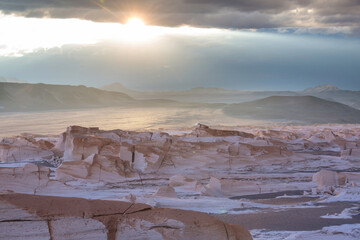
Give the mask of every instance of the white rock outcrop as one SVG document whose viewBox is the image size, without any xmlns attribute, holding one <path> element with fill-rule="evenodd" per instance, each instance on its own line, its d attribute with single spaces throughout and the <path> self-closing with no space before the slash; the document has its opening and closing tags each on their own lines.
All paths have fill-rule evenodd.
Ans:
<svg viewBox="0 0 360 240">
<path fill-rule="evenodd" d="M 5 138 L 0 141 L 0 162 L 19 162 L 32 161 L 44 159 L 50 159 L 53 157 L 54 153 L 50 150 L 53 146 L 53 144 L 47 141 L 43 140 L 36 141 L 35 139 L 20 137 L 14 138 Z"/>
<path fill-rule="evenodd" d="M 83 160 L 63 162 L 55 171 L 55 179 L 61 181 L 66 181 L 74 179 L 84 179 L 96 181 L 107 182 L 121 182 L 128 178 L 138 177 L 138 174 L 131 168 L 129 163 L 120 159 L 119 157 L 108 156 L 104 156 L 96 154 L 92 154 Z"/>
<path fill-rule="evenodd" d="M 0 192 L 5 192 L 9 190 L 11 191 L 15 190 L 19 192 L 31 192 L 35 193 L 41 189 L 46 187 L 50 180 L 50 172 L 51 172 L 49 168 L 28 163 L 27 165 L 16 167 L 0 167 Z"/>
<path fill-rule="evenodd" d="M 170 186 L 161 186 L 158 190 L 155 195 L 157 197 L 176 198 L 178 198 L 178 197 L 176 193 L 174 188 Z"/>
<path fill-rule="evenodd" d="M 338 186 L 341 186 L 346 184 L 346 179 L 347 179 L 345 174 L 339 173 L 333 171 L 325 170 L 321 170 L 313 175 L 312 180 L 317 183 L 318 187 Z"/>
</svg>

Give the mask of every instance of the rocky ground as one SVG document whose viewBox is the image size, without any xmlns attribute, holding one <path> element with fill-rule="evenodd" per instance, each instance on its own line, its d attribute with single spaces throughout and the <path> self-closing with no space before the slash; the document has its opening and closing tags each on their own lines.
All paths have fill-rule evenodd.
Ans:
<svg viewBox="0 0 360 240">
<path fill-rule="evenodd" d="M 254 239 L 360 239 L 360 127 L 356 125 L 328 125 L 294 126 L 211 128 L 200 123 L 192 129 L 180 131 L 141 132 L 118 130 L 104 131 L 97 128 L 70 127 L 59 136 L 28 134 L 0 139 L 0 239 L 199 239 L 251 239 L 248 229 Z"/>
</svg>

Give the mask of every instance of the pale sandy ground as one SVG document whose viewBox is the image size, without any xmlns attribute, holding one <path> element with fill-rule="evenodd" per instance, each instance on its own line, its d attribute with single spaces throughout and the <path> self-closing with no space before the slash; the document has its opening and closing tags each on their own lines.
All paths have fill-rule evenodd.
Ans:
<svg viewBox="0 0 360 240">
<path fill-rule="evenodd" d="M 26 132 L 30 133 L 45 134 L 58 134 L 64 131 L 69 125 L 77 125 L 86 127 L 99 126 L 105 130 L 117 129 L 138 130 L 147 129 L 145 130 L 156 129 L 170 129 L 189 128 L 199 122 L 213 126 L 218 125 L 234 126 L 241 125 L 250 125 L 254 124 L 258 125 L 271 124 L 264 121 L 252 121 L 239 119 L 227 116 L 223 113 L 221 109 L 211 108 L 178 108 L 174 109 L 168 108 L 115 108 L 104 108 L 98 109 L 53 111 L 21 113 L 0 113 L 0 136 L 11 136 Z"/>
<path fill-rule="evenodd" d="M 356 206 L 360 207 L 359 202 L 335 202 L 337 203 L 316 204 L 314 207 L 285 209 L 278 211 L 270 210 L 266 210 L 263 212 L 244 214 L 233 214 L 213 215 L 225 222 L 233 224 L 241 224 L 250 230 L 257 229 L 265 229 L 273 231 L 307 231 L 320 230 L 324 227 L 329 226 L 360 223 L 360 215 L 353 216 L 352 219 L 335 219 L 321 218 L 321 216 L 341 213 L 344 209 Z"/>
<path fill-rule="evenodd" d="M 260 195 L 251 195 L 251 197 L 254 201 L 273 205 L 281 204 L 282 205 L 292 205 L 294 208 L 273 209 L 271 208 L 256 212 L 236 214 L 214 214 L 215 217 L 224 222 L 234 224 L 240 224 L 250 230 L 255 240 L 269 239 L 273 240 L 280 239 L 285 239 L 289 240 L 296 239 L 308 239 L 306 240 L 319 239 L 354 240 L 360 238 L 360 205 L 359 201 L 338 202 L 331 202 L 327 203 L 321 202 L 318 198 L 302 197 L 285 197 L 265 199 Z M 296 205 L 303 207 L 305 203 L 308 207 L 297 208 Z M 348 215 L 352 210 L 354 215 Z M 260 198 L 257 201 L 257 196 Z"/>
</svg>

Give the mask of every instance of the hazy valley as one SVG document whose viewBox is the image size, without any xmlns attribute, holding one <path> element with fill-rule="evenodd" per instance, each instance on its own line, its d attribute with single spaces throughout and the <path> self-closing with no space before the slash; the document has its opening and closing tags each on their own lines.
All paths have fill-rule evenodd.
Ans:
<svg viewBox="0 0 360 240">
<path fill-rule="evenodd" d="M 14 83 L 0 83 L 1 98 L 0 103 L 0 123 L 3 129 L 0 135 L 5 136 L 27 132 L 33 132 L 45 134 L 56 134 L 69 125 L 98 126 L 107 129 L 121 128 L 134 130 L 167 128 L 169 129 L 188 128 L 200 122 L 213 126 L 232 126 L 286 124 L 317 124 L 340 123 L 360 123 L 360 110 L 349 106 L 355 106 L 358 98 L 354 97 L 347 105 L 324 98 L 309 96 L 304 96 L 294 92 L 254 92 L 232 91 L 217 89 L 195 89 L 187 91 L 167 92 L 149 92 L 145 94 L 134 94 L 127 90 L 123 93 L 79 86 Z M 316 95 L 327 94 L 349 99 L 348 92 L 355 96 L 357 92 L 338 90 L 328 86 L 309 89 L 303 92 L 312 92 Z"/>
<path fill-rule="evenodd" d="M 292 238 L 297 236 L 317 238 L 332 237 L 336 232 L 339 239 L 354 239 L 358 238 L 359 194 L 359 134 L 360 110 L 349 106 L 357 106 L 357 92 L 342 91 L 332 86 L 321 86 L 301 92 L 251 92 L 204 88 L 172 92 L 138 92 L 125 89 L 121 92 L 109 91 L 81 86 L 11 83 L 1 83 L 1 107 L 0 177 L 4 183 L 0 189 L 0 209 L 5 209 L 0 229 L 3 237 L 30 238 L 90 237 L 113 239 L 143 236 L 169 240 L 174 233 L 179 238 L 195 237 L 199 230 L 204 232 L 200 239 L 244 239 L 267 239 Z M 19 223 L 18 227 L 28 229 L 26 233 L 9 231 L 13 215 L 21 209 L 29 213 L 15 214 L 23 221 L 40 219 L 37 224 Z M 47 205 L 50 200 L 60 206 L 59 212 Z M 79 202 L 85 207 L 66 208 L 67 204 Z M 73 230 L 64 232 L 63 225 L 73 224 Z M 189 219 L 199 221 L 195 232 Z M 311 211 L 312 219 L 299 216 Z M 291 220 L 280 220 L 294 214 L 299 215 Z M 84 228 L 83 233 L 79 236 L 78 228 Z M 115 215 L 111 221 L 105 214 Z M 68 127 L 66 132 L 59 135 L 69 125 L 80 125 Z M 337 97 L 337 102 L 327 96 Z"/>
</svg>

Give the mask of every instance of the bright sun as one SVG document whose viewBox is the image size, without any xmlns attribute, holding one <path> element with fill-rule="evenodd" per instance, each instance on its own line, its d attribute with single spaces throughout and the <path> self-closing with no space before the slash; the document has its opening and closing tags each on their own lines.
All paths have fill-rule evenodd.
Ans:
<svg viewBox="0 0 360 240">
<path fill-rule="evenodd" d="M 126 24 L 127 27 L 132 28 L 142 28 L 146 25 L 145 24 L 141 19 L 137 18 L 132 18 L 128 20 Z"/>
<path fill-rule="evenodd" d="M 149 40 L 151 34 L 150 30 L 152 30 L 147 26 L 145 24 L 141 19 L 137 18 L 134 17 L 129 19 L 124 26 L 122 39 L 133 42 L 138 42 L 145 41 Z"/>
</svg>

